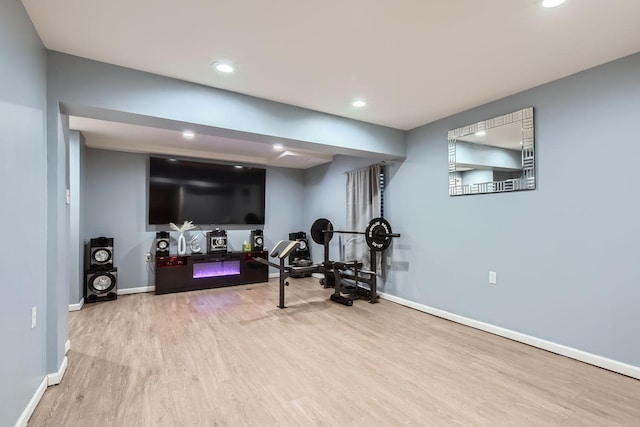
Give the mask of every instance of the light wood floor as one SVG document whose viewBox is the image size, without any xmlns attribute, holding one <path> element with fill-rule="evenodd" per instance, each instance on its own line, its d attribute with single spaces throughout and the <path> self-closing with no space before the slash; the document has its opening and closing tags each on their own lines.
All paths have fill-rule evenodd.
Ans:
<svg viewBox="0 0 640 427">
<path fill-rule="evenodd" d="M 70 338 L 69 365 L 61 384 L 48 388 L 31 418 L 28 426 L 119 426 L 402 426 L 640 426 L 640 381 L 406 308 L 384 300 L 374 306 L 361 299 L 350 308 L 327 301 L 331 290 L 322 289 L 316 279 L 292 279 L 286 295 L 288 310 L 277 310 L 277 282 L 204 291 L 164 295 L 142 294 L 122 296 L 115 301 L 85 305 L 81 311 L 70 313 Z"/>
</svg>

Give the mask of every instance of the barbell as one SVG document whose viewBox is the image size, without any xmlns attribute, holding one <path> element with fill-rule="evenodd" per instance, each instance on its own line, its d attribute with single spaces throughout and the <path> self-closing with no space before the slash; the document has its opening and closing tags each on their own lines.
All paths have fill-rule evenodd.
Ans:
<svg viewBox="0 0 640 427">
<path fill-rule="evenodd" d="M 371 219 L 364 232 L 358 231 L 350 231 L 334 230 L 331 222 L 325 218 L 320 218 L 314 221 L 311 228 L 311 234 L 312 240 L 316 243 L 325 245 L 325 237 L 327 244 L 333 237 L 333 233 L 365 235 L 365 239 L 368 247 L 372 250 L 378 252 L 383 251 L 390 246 L 392 238 L 396 237 L 400 237 L 400 234 L 392 232 L 390 223 L 382 217 Z"/>
</svg>

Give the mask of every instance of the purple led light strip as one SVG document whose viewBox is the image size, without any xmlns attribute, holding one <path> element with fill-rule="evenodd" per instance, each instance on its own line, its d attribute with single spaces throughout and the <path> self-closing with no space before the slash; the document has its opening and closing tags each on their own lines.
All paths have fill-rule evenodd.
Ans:
<svg viewBox="0 0 640 427">
<path fill-rule="evenodd" d="M 197 263 L 193 263 L 193 278 L 205 278 L 227 276 L 240 274 L 240 261 L 217 261 L 219 262 Z"/>
</svg>

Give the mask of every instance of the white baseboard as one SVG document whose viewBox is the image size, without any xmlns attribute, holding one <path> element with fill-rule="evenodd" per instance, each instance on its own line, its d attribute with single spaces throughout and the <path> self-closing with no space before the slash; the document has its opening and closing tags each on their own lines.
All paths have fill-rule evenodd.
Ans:
<svg viewBox="0 0 640 427">
<path fill-rule="evenodd" d="M 67 367 L 68 360 L 66 356 L 65 356 L 62 362 L 58 371 L 59 372 L 52 373 L 47 375 L 47 384 L 48 386 L 55 385 L 59 384 L 61 382 Z"/>
<path fill-rule="evenodd" d="M 28 421 L 30 417 L 33 413 L 44 393 L 47 387 L 47 382 L 48 380 L 46 376 L 39 385 L 36 391 L 16 423 L 14 427 L 26 427 Z"/>
<path fill-rule="evenodd" d="M 279 272 L 275 273 L 269 273 L 269 276 L 267 277 L 272 278 L 279 278 Z"/>
<path fill-rule="evenodd" d="M 561 355 L 634 378 L 640 379 L 640 367 L 635 366 L 596 355 L 517 332 L 482 322 L 471 319 L 434 308 L 391 295 L 379 292 L 380 297 L 399 304 L 408 307 L 439 317 L 500 336 L 529 345 Z"/>
<path fill-rule="evenodd" d="M 65 343 L 65 349 L 64 354 L 66 355 L 68 352 L 70 348 L 70 340 L 68 339 Z"/>
<path fill-rule="evenodd" d="M 148 287 L 128 288 L 122 289 L 118 289 L 117 294 L 118 295 L 123 295 L 141 293 L 154 292 L 155 290 L 155 286 L 146 286 Z"/>
<path fill-rule="evenodd" d="M 70 312 L 74 311 L 78 311 L 83 307 L 84 303 L 84 298 L 82 298 L 79 303 L 75 304 L 70 304 L 69 306 L 69 310 Z"/>
<path fill-rule="evenodd" d="M 42 397 L 48 386 L 59 384 L 61 382 L 67 367 L 68 361 L 67 357 L 65 356 L 58 371 L 54 373 L 46 375 L 36 390 L 36 391 L 16 423 L 14 427 L 26 427 L 29 419 L 33 413 Z M 68 339 L 65 344 L 65 355 L 70 346 L 70 342 Z"/>
</svg>

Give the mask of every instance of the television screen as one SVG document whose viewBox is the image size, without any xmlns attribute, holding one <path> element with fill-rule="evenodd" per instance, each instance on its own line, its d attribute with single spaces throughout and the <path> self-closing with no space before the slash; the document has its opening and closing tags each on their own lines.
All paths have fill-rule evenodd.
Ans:
<svg viewBox="0 0 640 427">
<path fill-rule="evenodd" d="M 197 224 L 225 225 L 264 224 L 265 208 L 265 169 L 161 158 L 150 157 L 148 216 L 149 224 L 167 224 L 171 222 L 179 225 L 187 220 Z"/>
</svg>

